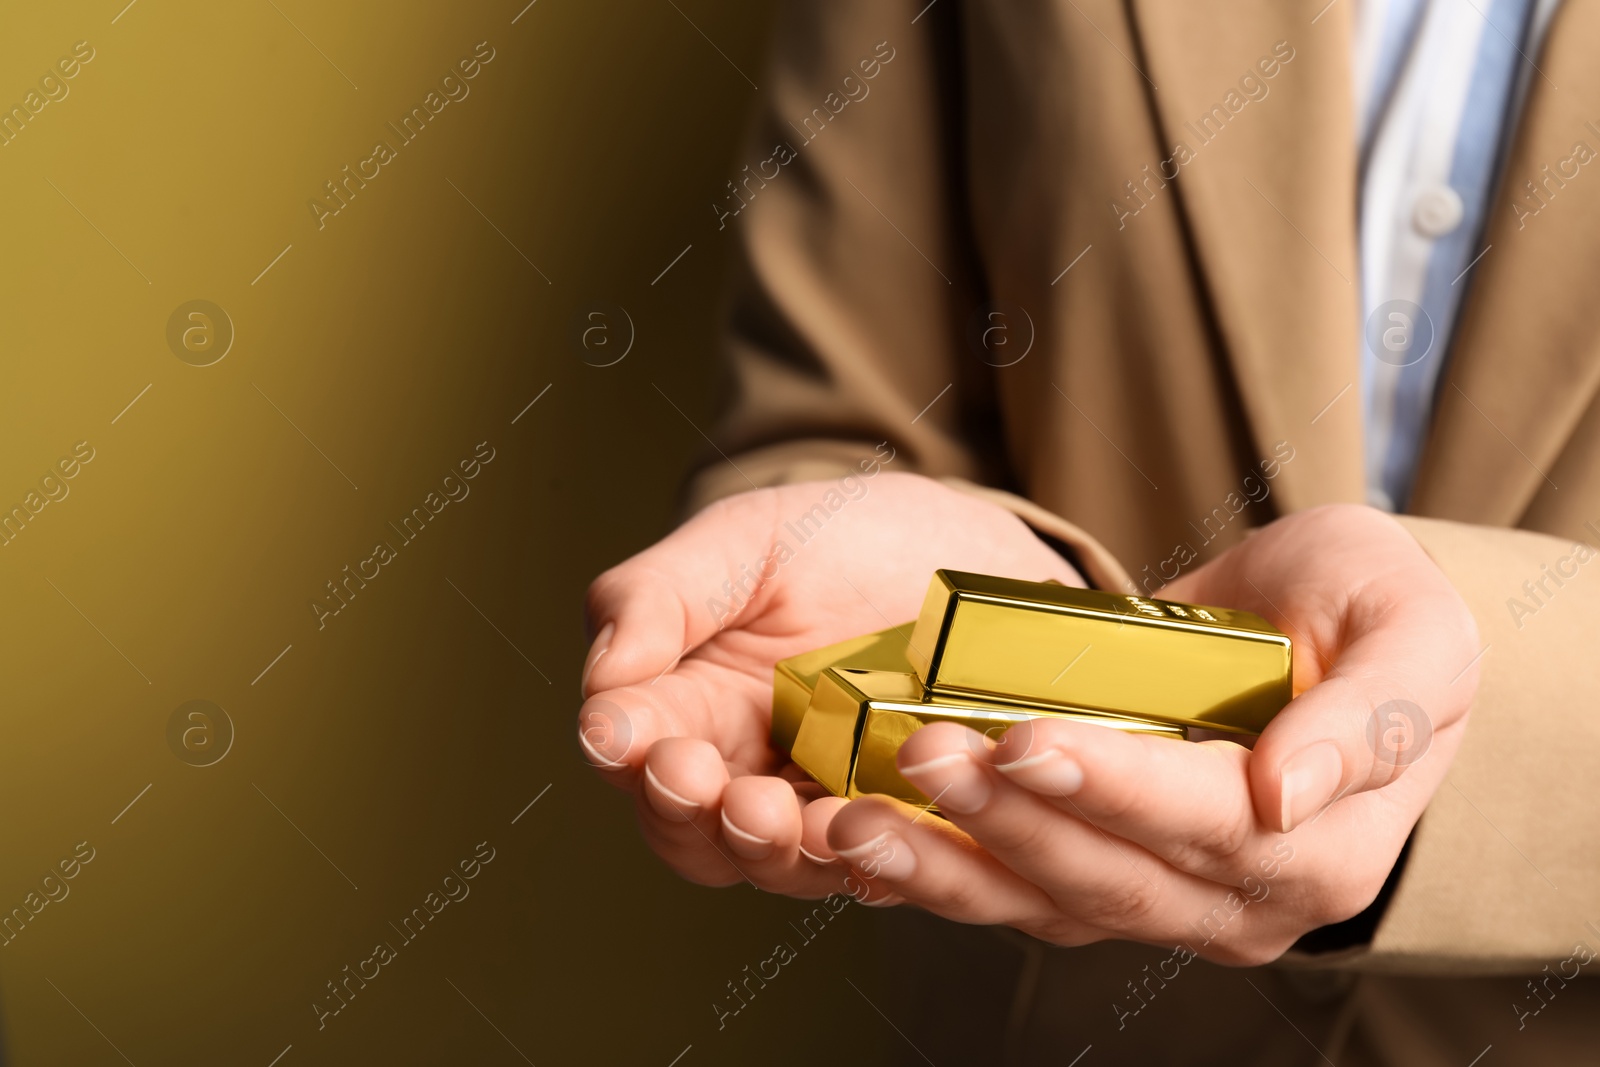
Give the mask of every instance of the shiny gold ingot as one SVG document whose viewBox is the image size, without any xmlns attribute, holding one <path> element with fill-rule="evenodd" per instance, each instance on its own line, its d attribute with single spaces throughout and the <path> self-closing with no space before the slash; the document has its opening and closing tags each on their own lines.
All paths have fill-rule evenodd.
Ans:
<svg viewBox="0 0 1600 1067">
<path fill-rule="evenodd" d="M 774 670 L 774 686 L 770 734 L 774 748 L 786 754 L 791 751 L 820 673 L 828 667 L 839 666 L 875 670 L 907 672 L 911 669 L 904 650 L 913 624 L 908 622 L 901 626 L 871 633 L 788 658 L 777 663 Z"/>
<path fill-rule="evenodd" d="M 1064 718 L 1132 732 L 1183 739 L 1187 732 L 1181 727 L 1092 712 L 1020 707 L 973 699 L 927 696 L 919 678 L 907 672 L 828 667 L 820 672 L 791 754 L 795 762 L 830 792 L 847 798 L 869 793 L 884 794 L 918 805 L 931 806 L 931 800 L 900 775 L 895 759 L 902 742 L 920 727 L 935 722 L 957 722 L 993 739 L 1014 723 L 1036 718 Z"/>
<path fill-rule="evenodd" d="M 1258 734 L 1291 697 L 1291 641 L 1258 615 L 1243 611 L 1183 604 L 1109 592 L 942 570 L 936 572 L 906 651 L 914 670 L 932 692 L 944 697 L 1086 709 L 1216 731 Z"/>
</svg>

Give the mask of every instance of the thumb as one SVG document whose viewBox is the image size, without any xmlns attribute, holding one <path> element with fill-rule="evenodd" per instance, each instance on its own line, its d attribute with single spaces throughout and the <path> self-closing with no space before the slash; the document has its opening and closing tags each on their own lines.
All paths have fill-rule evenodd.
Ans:
<svg viewBox="0 0 1600 1067">
<path fill-rule="evenodd" d="M 761 565 L 772 549 L 776 508 L 776 489 L 760 489 L 715 502 L 658 543 L 598 576 L 588 589 L 585 612 L 595 639 L 585 663 L 583 696 L 653 680 L 714 634 L 755 613 L 762 594 Z"/>
<path fill-rule="evenodd" d="M 1345 627 L 1360 627 L 1325 666 L 1324 677 L 1280 712 L 1255 745 L 1250 766 L 1252 792 L 1260 822 L 1287 833 L 1341 797 L 1391 784 L 1428 756 L 1435 737 L 1464 719 L 1476 689 L 1476 628 L 1470 614 L 1447 585 L 1436 591 L 1409 590 L 1386 600 L 1386 612 L 1358 602 L 1347 607 Z M 1353 621 L 1364 617 L 1373 621 L 1364 625 Z"/>
</svg>

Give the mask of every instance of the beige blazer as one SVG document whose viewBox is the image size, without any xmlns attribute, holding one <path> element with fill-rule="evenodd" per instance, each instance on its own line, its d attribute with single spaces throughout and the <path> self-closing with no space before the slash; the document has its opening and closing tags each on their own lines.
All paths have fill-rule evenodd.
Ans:
<svg viewBox="0 0 1600 1067">
<path fill-rule="evenodd" d="M 1007 504 L 1076 547 L 1096 585 L 1155 587 L 1278 515 L 1324 502 L 1364 500 L 1350 0 L 1122 0 L 792 0 L 781 8 L 751 147 L 712 211 L 742 257 L 727 343 L 737 391 L 718 441 L 740 469 L 716 459 L 693 482 L 696 502 L 761 484 L 838 475 L 885 438 L 919 471 L 1003 490 Z M 1590 1060 L 1600 1028 L 1600 983 L 1571 977 L 1576 946 L 1600 949 L 1600 567 L 1572 563 L 1574 542 L 1600 543 L 1600 238 L 1600 170 L 1574 162 L 1600 148 L 1600 7 L 1567 0 L 1547 36 L 1477 263 L 1458 283 L 1468 288 L 1406 523 L 1473 606 L 1487 649 L 1471 727 L 1449 778 L 1420 822 L 1402 879 L 1369 948 L 1245 973 L 1197 964 L 1119 1029 L 1125 981 L 1171 953 L 1116 944 L 1069 951 L 941 923 L 938 945 L 916 936 L 930 980 L 904 1011 L 948 1056 L 1065 1063 L 1091 1043 L 1093 1062 L 1436 1063 L 1534 1063 Z M 985 1015 L 961 990 L 978 976 L 1004 993 Z"/>
</svg>

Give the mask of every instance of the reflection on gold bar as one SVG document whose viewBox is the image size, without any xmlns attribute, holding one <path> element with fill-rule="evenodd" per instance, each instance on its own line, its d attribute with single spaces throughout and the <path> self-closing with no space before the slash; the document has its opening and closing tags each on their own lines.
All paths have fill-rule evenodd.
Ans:
<svg viewBox="0 0 1600 1067">
<path fill-rule="evenodd" d="M 773 701 L 770 732 L 774 748 L 783 753 L 790 753 L 820 672 L 832 666 L 905 672 L 911 670 L 904 650 L 913 624 L 908 622 L 900 626 L 854 638 L 782 660 L 775 665 Z"/>
<path fill-rule="evenodd" d="M 926 697 L 919 678 L 909 673 L 832 667 L 821 671 L 792 751 L 794 762 L 835 795 L 852 797 L 868 793 L 886 794 L 916 805 L 929 805 L 931 801 L 898 773 L 895 760 L 900 744 L 921 726 L 940 721 L 956 722 L 995 738 L 1009 725 L 1031 718 L 1058 717 L 1129 731 L 1183 739 L 1187 732 L 1181 727 L 1092 712 L 1020 707 L 964 698 Z"/>
<path fill-rule="evenodd" d="M 917 674 L 935 694 L 1021 704 L 1047 704 L 1089 709 L 1218 731 L 1258 734 L 1291 697 L 1291 641 L 1265 620 L 1249 612 L 1183 604 L 1093 590 L 941 570 L 936 572 L 906 654 Z"/>
</svg>

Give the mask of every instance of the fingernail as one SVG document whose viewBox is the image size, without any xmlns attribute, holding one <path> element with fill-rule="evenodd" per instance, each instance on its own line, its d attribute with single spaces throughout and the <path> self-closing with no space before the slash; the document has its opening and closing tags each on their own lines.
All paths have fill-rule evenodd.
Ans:
<svg viewBox="0 0 1600 1067">
<path fill-rule="evenodd" d="M 606 710 L 591 710 L 581 715 L 578 739 L 588 761 L 594 766 L 608 770 L 619 768 L 631 745 L 631 723 L 626 712 L 614 705 L 601 701 Z"/>
<path fill-rule="evenodd" d="M 992 794 L 992 786 L 987 776 L 966 752 L 955 752 L 939 756 L 924 762 L 900 768 L 901 773 L 928 796 L 934 798 L 941 809 L 960 814 L 976 813 L 987 803 Z"/>
<path fill-rule="evenodd" d="M 588 679 L 594 667 L 603 655 L 607 652 L 615 630 L 615 623 L 607 622 L 597 635 L 586 657 L 580 684 L 582 696 L 588 697 Z"/>
<path fill-rule="evenodd" d="M 1281 774 L 1281 830 L 1287 833 L 1327 805 L 1340 784 L 1343 768 L 1339 749 L 1331 742 L 1319 742 L 1294 755 L 1284 764 Z"/>
<path fill-rule="evenodd" d="M 652 806 L 662 817 L 675 822 L 687 822 L 701 810 L 699 804 L 667 788 L 659 779 L 651 768 L 647 765 L 644 770 L 644 777 L 647 784 L 646 795 Z"/>
<path fill-rule="evenodd" d="M 772 852 L 774 842 L 770 839 L 764 838 L 741 829 L 733 824 L 724 809 L 721 815 L 721 820 L 727 842 L 732 849 L 747 859 L 762 859 Z"/>
<path fill-rule="evenodd" d="M 1083 770 L 1076 761 L 1055 749 L 1046 749 L 1010 763 L 996 764 L 997 769 L 1022 786 L 1043 795 L 1071 796 L 1083 786 Z"/>
<path fill-rule="evenodd" d="M 799 848 L 800 853 L 808 860 L 818 865 L 825 866 L 831 865 L 834 861 L 811 852 L 802 845 Z"/>
<path fill-rule="evenodd" d="M 905 898 L 901 895 L 897 894 L 890 894 L 882 897 L 860 901 L 863 905 L 871 907 L 889 907 L 896 906 L 904 902 Z"/>
<path fill-rule="evenodd" d="M 838 850 L 838 854 L 869 879 L 880 877 L 893 882 L 903 881 L 913 876 L 917 866 L 916 857 L 910 848 L 899 835 L 886 831 L 865 843 L 851 848 Z"/>
</svg>

